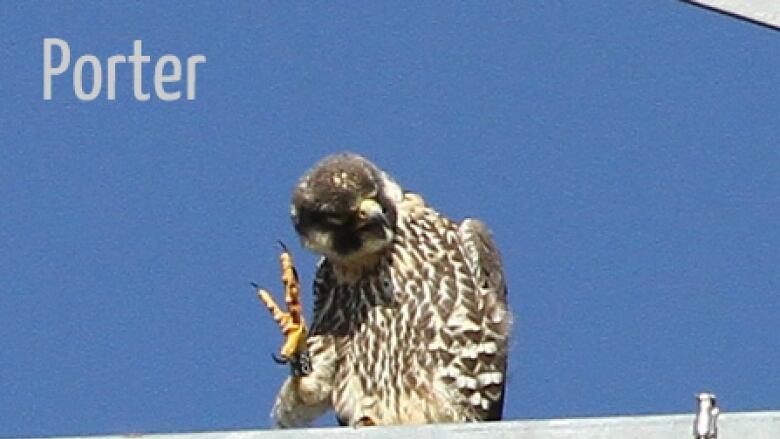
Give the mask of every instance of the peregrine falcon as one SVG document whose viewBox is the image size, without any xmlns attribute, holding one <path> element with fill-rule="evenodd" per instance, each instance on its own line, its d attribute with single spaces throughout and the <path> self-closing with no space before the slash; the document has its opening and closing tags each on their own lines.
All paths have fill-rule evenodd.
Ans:
<svg viewBox="0 0 780 439">
<path fill-rule="evenodd" d="M 292 196 L 291 219 L 303 245 L 321 256 L 314 282 L 314 313 L 308 334 L 297 301 L 287 315 L 269 305 L 280 324 L 285 323 L 287 359 L 296 367 L 282 385 L 271 413 L 279 427 L 305 426 L 328 410 L 334 408 L 339 424 L 351 426 L 499 420 L 502 416 L 511 316 L 507 308 L 506 285 L 500 256 L 485 223 L 471 218 L 456 224 L 427 205 L 420 195 L 403 190 L 391 177 L 361 155 L 345 153 L 325 157 L 300 179 Z M 287 289 L 298 281 L 289 259 L 282 258 Z"/>
</svg>

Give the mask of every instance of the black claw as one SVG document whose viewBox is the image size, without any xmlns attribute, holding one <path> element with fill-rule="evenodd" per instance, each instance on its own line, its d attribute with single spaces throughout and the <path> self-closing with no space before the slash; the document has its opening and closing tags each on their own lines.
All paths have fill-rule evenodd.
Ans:
<svg viewBox="0 0 780 439">
<path fill-rule="evenodd" d="M 288 248 L 283 241 L 279 239 L 277 242 L 280 246 L 281 248 L 284 252 L 288 252 Z"/>
<path fill-rule="evenodd" d="M 283 355 L 281 358 L 276 356 L 276 354 L 272 353 L 271 354 L 272 359 L 275 363 L 280 364 L 286 364 L 288 363 L 288 359 L 286 359 Z"/>
</svg>

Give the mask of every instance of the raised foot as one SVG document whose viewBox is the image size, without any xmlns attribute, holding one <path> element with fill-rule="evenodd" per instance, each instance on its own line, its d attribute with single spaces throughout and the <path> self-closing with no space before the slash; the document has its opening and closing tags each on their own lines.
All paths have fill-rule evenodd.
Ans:
<svg viewBox="0 0 780 439">
<path fill-rule="evenodd" d="M 285 340 L 280 350 L 280 356 L 271 355 L 277 363 L 285 364 L 289 363 L 294 376 L 305 376 L 311 373 L 311 366 L 307 349 L 307 330 L 303 316 L 302 306 L 300 300 L 300 290 L 299 279 L 290 253 L 286 246 L 280 241 L 281 251 L 280 258 L 282 277 L 285 293 L 286 312 L 282 311 L 268 291 L 260 288 L 257 284 L 252 284 L 256 289 L 259 298 L 267 308 L 280 328 Z"/>
</svg>

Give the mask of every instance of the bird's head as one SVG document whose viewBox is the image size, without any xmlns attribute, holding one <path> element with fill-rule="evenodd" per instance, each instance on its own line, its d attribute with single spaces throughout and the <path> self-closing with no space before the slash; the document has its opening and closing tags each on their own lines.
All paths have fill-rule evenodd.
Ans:
<svg viewBox="0 0 780 439">
<path fill-rule="evenodd" d="M 356 154 L 344 153 L 329 156 L 321 160 L 300 179 L 293 193 L 291 211 L 292 222 L 304 245 L 311 250 L 338 262 L 353 263 L 384 250 L 393 239 L 396 216 L 396 203 L 400 196 L 400 190 L 395 182 L 368 160 Z"/>
</svg>

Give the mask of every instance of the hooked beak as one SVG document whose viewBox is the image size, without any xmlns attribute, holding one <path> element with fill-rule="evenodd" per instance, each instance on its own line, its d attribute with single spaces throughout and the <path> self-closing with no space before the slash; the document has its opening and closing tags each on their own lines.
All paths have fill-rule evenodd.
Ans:
<svg viewBox="0 0 780 439">
<path fill-rule="evenodd" d="M 358 219 L 360 227 L 373 224 L 381 224 L 386 227 L 389 227 L 388 220 L 382 207 L 375 199 L 365 199 L 359 204 L 358 215 Z"/>
</svg>

